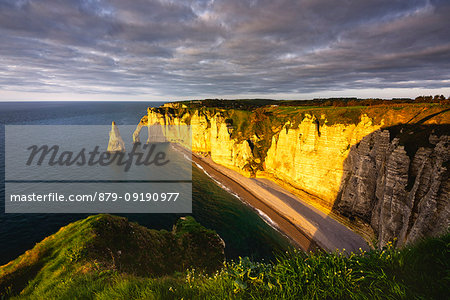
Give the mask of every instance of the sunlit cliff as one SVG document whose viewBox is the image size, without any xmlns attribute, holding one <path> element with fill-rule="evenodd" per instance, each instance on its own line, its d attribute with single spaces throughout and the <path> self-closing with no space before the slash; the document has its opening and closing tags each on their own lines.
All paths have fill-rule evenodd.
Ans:
<svg viewBox="0 0 450 300">
<path fill-rule="evenodd" d="M 188 104 L 176 103 L 157 108 L 150 108 L 137 127 L 156 124 L 167 125 L 192 125 L 192 151 L 210 156 L 214 162 L 235 170 L 247 176 L 260 176 L 272 178 L 310 203 L 337 216 L 343 216 L 356 227 L 363 222 L 372 228 L 380 246 L 395 238 L 400 246 L 430 235 L 435 235 L 448 229 L 450 217 L 449 140 L 450 106 L 429 103 L 342 107 L 301 107 L 268 105 L 253 109 L 223 109 L 219 107 L 193 107 Z"/>
</svg>

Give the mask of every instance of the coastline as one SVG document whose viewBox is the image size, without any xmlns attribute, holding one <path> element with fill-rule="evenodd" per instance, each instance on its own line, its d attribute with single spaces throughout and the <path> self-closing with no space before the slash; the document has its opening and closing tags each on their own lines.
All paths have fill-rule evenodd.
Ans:
<svg viewBox="0 0 450 300">
<path fill-rule="evenodd" d="M 327 251 L 344 250 L 348 252 L 356 252 L 370 249 L 363 237 L 352 231 L 323 212 L 312 206 L 269 179 L 255 178 L 248 178 L 234 171 L 216 163 L 210 158 L 192 152 L 192 161 L 211 177 L 225 187 L 230 192 L 236 195 L 244 202 L 249 205 L 261 215 L 263 214 L 273 221 L 276 228 L 304 251 L 311 251 L 322 249 Z"/>
<path fill-rule="evenodd" d="M 198 155 L 193 153 L 192 156 L 192 161 L 213 179 L 229 192 L 230 192 L 236 196 L 242 201 L 247 204 L 255 210 L 256 210 L 259 215 L 264 218 L 263 214 L 268 217 L 271 226 L 275 227 L 275 229 L 279 231 L 295 244 L 305 251 L 313 251 L 320 248 L 310 237 L 288 219 L 267 204 L 255 195 L 249 191 L 242 185 L 232 178 L 228 177 L 219 170 L 213 165 L 211 163 L 207 162 Z"/>
</svg>

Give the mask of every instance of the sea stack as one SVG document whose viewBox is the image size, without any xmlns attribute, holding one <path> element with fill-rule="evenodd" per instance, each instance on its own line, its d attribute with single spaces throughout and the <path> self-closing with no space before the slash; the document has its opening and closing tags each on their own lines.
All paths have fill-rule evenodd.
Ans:
<svg viewBox="0 0 450 300">
<path fill-rule="evenodd" d="M 123 139 L 122 139 L 118 128 L 115 122 L 113 120 L 111 130 L 109 135 L 110 137 L 108 145 L 107 152 L 125 152 L 125 145 Z"/>
<path fill-rule="evenodd" d="M 143 125 L 140 123 L 139 123 L 136 128 L 134 132 L 132 138 L 133 136 L 133 143 L 141 143 L 140 140 L 140 139 L 139 135 L 141 130 L 144 125 Z"/>
</svg>

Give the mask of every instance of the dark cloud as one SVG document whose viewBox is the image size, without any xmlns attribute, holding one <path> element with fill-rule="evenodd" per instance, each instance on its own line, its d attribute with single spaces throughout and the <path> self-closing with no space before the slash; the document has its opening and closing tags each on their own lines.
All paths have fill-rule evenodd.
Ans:
<svg viewBox="0 0 450 300">
<path fill-rule="evenodd" d="M 239 95 L 304 94 L 338 90 L 390 88 L 450 88 L 450 3 L 446 1 L 349 0 L 344 2 L 329 0 L 267 0 L 155 1 L 92 0 L 64 1 L 0 0 L 0 85 L 4 90 L 50 93 L 77 93 L 170 96 L 179 98 L 212 95 Z"/>
</svg>

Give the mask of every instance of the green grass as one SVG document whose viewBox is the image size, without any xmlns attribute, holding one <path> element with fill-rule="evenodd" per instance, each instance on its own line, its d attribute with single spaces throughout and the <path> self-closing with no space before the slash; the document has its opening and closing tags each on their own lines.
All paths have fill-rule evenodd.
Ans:
<svg viewBox="0 0 450 300">
<path fill-rule="evenodd" d="M 123 218 L 106 215 L 98 215 L 69 225 L 40 243 L 26 254 L 0 268 L 1 299 L 13 298 L 46 299 L 247 299 L 445 299 L 450 285 L 450 233 L 438 238 L 430 238 L 415 245 L 399 250 L 389 244 L 384 248 L 355 254 L 318 252 L 309 254 L 293 250 L 278 256 L 274 262 L 254 262 L 247 258 L 215 265 L 214 271 L 205 267 L 204 262 L 218 260 L 210 254 L 220 252 L 214 242 L 215 233 L 203 227 L 191 218 L 180 219 L 172 232 L 153 231 L 127 221 Z M 118 259 L 105 259 L 100 253 L 105 244 L 114 254 L 114 245 L 131 252 L 135 259 L 122 261 Z M 170 234 L 174 239 L 182 241 L 177 251 L 183 258 L 168 249 L 169 245 L 152 235 L 159 233 L 163 236 Z M 141 258 L 151 259 L 149 253 L 161 260 L 162 270 L 152 270 Z M 181 263 L 193 260 L 198 263 L 191 265 Z M 89 249 L 89 243 L 94 243 L 98 249 Z M 150 246 L 153 242 L 152 247 L 140 248 L 139 244 Z M 164 253 L 170 253 L 170 257 L 160 257 Z M 150 242 L 145 235 L 152 233 Z M 110 232 L 109 236 L 102 236 L 105 231 Z M 113 233 L 124 242 L 116 240 Z M 163 269 L 170 265 L 173 270 Z"/>
<path fill-rule="evenodd" d="M 373 251 L 347 255 L 340 253 L 325 253 L 321 252 L 307 254 L 295 251 L 286 254 L 278 258 L 275 264 L 263 264 L 251 262 L 247 259 L 242 259 L 238 262 L 227 264 L 225 268 L 214 277 L 203 277 L 192 272 L 188 276 L 187 281 L 193 289 L 197 290 L 197 296 L 213 299 L 221 299 L 222 295 L 240 299 L 398 299 L 444 299 L 447 294 L 450 283 L 450 234 L 438 239 L 428 239 L 415 246 L 400 250 L 396 250 L 390 243 L 386 248 Z"/>
<path fill-rule="evenodd" d="M 164 230 L 159 231 L 148 229 L 135 223 L 129 222 L 126 218 L 109 215 L 96 215 L 76 222 L 62 228 L 56 233 L 39 242 L 35 247 L 5 266 L 0 267 L 0 294 L 4 297 L 20 294 L 24 296 L 43 298 L 54 297 L 65 294 L 61 292 L 67 289 L 69 293 L 83 293 L 83 288 L 92 291 L 103 290 L 106 283 L 110 283 L 113 278 L 119 274 L 126 274 L 130 276 L 142 276 L 154 278 L 166 276 L 194 267 L 211 273 L 221 266 L 224 258 L 223 243 L 219 236 L 213 231 L 205 228 L 199 224 L 191 217 L 181 218 L 171 232 Z"/>
</svg>

